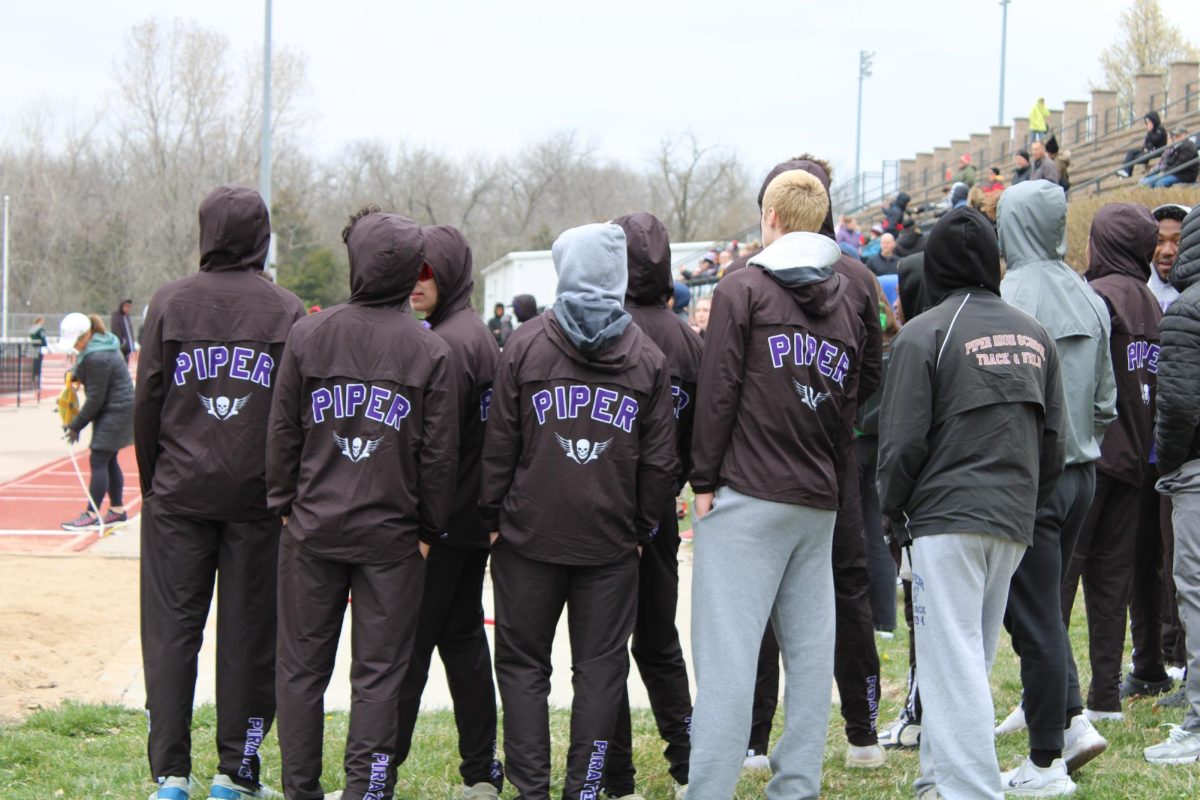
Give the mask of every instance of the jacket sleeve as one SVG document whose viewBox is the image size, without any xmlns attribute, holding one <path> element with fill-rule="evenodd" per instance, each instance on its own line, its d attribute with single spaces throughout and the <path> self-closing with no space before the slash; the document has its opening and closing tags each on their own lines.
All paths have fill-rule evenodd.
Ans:
<svg viewBox="0 0 1200 800">
<path fill-rule="evenodd" d="M 419 495 L 421 525 L 419 535 L 427 543 L 436 543 L 449 522 L 453 507 L 457 476 L 460 424 L 457 378 L 453 369 L 454 360 L 447 345 L 444 352 L 435 357 L 434 366 L 424 391 L 422 445 L 420 450 Z"/>
<path fill-rule="evenodd" d="M 294 350 L 294 330 L 284 350 L 277 373 L 268 425 L 266 456 L 267 504 L 270 510 L 280 516 L 290 516 L 292 505 L 296 498 L 301 456 L 306 436 L 302 423 L 302 404 L 303 378 Z"/>
<path fill-rule="evenodd" d="M 1104 335 L 1103 340 L 1097 343 L 1096 383 L 1093 414 L 1093 433 L 1098 445 L 1102 442 L 1104 432 L 1117 418 L 1116 405 L 1117 392 L 1109 342 L 1111 333 L 1111 320 L 1106 316 L 1100 317 Z"/>
<path fill-rule="evenodd" d="M 1157 380 L 1157 424 L 1155 435 L 1157 462 L 1160 473 L 1164 475 L 1176 470 L 1186 462 L 1200 422 L 1200 308 L 1181 297 L 1169 306 L 1161 325 L 1160 353 Z"/>
<path fill-rule="evenodd" d="M 91 362 L 86 370 L 84 383 L 86 394 L 86 399 L 76 418 L 68 426 L 77 433 L 98 417 L 106 402 L 108 397 L 111 374 L 108 369 L 98 368 L 97 362 Z"/>
<path fill-rule="evenodd" d="M 879 457 L 877 469 L 877 479 L 882 513 L 894 520 L 902 520 L 909 503 L 914 486 L 929 457 L 929 440 L 933 418 L 933 400 L 934 357 L 933 348 L 902 329 L 892 346 L 889 370 L 880 406 L 879 429 Z"/>
<path fill-rule="evenodd" d="M 1040 454 L 1037 504 L 1039 508 L 1049 499 L 1065 466 L 1066 438 L 1064 434 L 1065 423 L 1064 396 L 1058 359 L 1053 340 L 1049 340 L 1045 362 L 1044 414 L 1042 440 L 1040 444 Z"/>
<path fill-rule="evenodd" d="M 501 507 L 514 477 L 522 449 L 522 436 L 520 414 L 520 386 L 516 378 L 516 363 L 523 348 L 510 347 L 502 352 L 496 369 L 481 461 L 481 482 L 479 507 L 485 529 L 489 533 L 498 531 Z"/>
<path fill-rule="evenodd" d="M 143 346 L 139 354 L 135 395 L 134 426 L 135 451 L 139 472 L 139 479 L 143 496 L 151 494 L 157 457 L 163 405 L 165 401 L 165 385 L 162 337 L 163 320 L 159 304 L 152 301 L 144 325 L 142 340 Z"/>
<path fill-rule="evenodd" d="M 882 382 L 882 331 L 879 321 L 879 311 L 872 284 L 872 291 L 868 302 L 863 310 L 862 317 L 866 336 L 861 344 L 861 364 L 859 372 L 856 400 L 856 407 L 862 407 L 879 388 Z"/>
<path fill-rule="evenodd" d="M 739 286 L 736 292 L 719 283 L 713 297 L 697 389 L 697 397 L 691 453 L 693 461 L 691 483 L 695 493 L 711 493 L 717 488 L 723 457 L 729 446 L 737 417 L 743 380 L 749 328 L 748 296 Z"/>
<path fill-rule="evenodd" d="M 646 414 L 639 419 L 639 457 L 637 471 L 637 514 L 635 526 L 639 544 L 649 544 L 658 530 L 662 512 L 675 490 L 679 467 L 676 451 L 676 432 L 673 408 L 673 395 L 669 375 L 664 363 L 658 372 Z"/>
</svg>

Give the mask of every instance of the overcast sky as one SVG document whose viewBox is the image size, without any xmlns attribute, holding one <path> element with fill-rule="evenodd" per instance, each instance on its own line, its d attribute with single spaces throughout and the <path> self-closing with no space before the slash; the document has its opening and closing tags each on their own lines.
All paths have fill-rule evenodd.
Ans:
<svg viewBox="0 0 1200 800">
<path fill-rule="evenodd" d="M 275 0 L 274 41 L 307 54 L 310 91 L 304 102 L 314 119 L 309 144 L 317 154 L 330 154 L 353 139 L 407 140 L 452 152 L 513 152 L 524 142 L 558 129 L 574 128 L 606 154 L 628 162 L 643 162 L 662 136 L 692 129 L 704 143 L 735 147 L 756 173 L 801 149 L 829 156 L 848 178 L 853 165 L 858 51 L 875 50 L 874 76 L 865 83 L 862 149 L 863 170 L 980 131 L 997 122 L 1001 9 L 997 0 L 862 0 L 756 3 L 626 0 L 584 4 L 565 0 L 461 0 L 450 2 Z M 36 101 L 87 118 L 111 90 L 112 67 L 128 28 L 149 17 L 190 19 L 226 35 L 240 55 L 262 46 L 263 2 L 258 0 L 60 0 L 6 3 L 0 20 L 0 132 L 13 145 L 19 120 Z M 1131 0 L 1013 0 L 1010 9 L 1006 117 L 1024 115 L 1040 94 L 1055 108 L 1067 99 L 1088 99 L 1089 80 L 1099 81 L 1098 53 L 1113 37 L 1119 12 Z M 1194 41 L 1200 38 L 1200 4 L 1194 0 L 1161 0 L 1164 8 Z"/>
</svg>

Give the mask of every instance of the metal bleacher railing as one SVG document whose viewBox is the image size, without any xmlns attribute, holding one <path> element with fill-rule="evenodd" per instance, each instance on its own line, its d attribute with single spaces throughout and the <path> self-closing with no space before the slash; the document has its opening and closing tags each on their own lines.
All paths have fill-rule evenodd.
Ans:
<svg viewBox="0 0 1200 800">
<path fill-rule="evenodd" d="M 1082 180 L 1072 187 L 1072 195 L 1084 190 L 1103 191 L 1105 178 L 1115 178 L 1115 165 L 1110 170 L 1108 162 L 1123 155 L 1129 147 L 1128 134 L 1136 128 L 1144 113 L 1154 109 L 1163 117 L 1179 120 L 1200 114 L 1200 80 L 1187 83 L 1183 95 L 1171 101 L 1164 92 L 1152 95 L 1145 111 L 1140 111 L 1132 104 L 1121 105 L 1082 117 L 1055 131 L 1061 150 L 1071 150 L 1075 163 L 1072 169 L 1073 177 L 1078 174 Z M 832 186 L 831 199 L 835 212 L 857 216 L 868 215 L 882 207 L 888 199 L 903 191 L 909 194 L 914 206 L 925 205 L 938 198 L 952 182 L 944 178 L 948 169 L 957 170 L 957 159 L 964 153 L 954 152 L 951 160 L 911 170 L 907 177 L 900 174 L 897 161 L 884 161 L 881 171 L 864 173 Z M 999 145 L 964 151 L 971 155 L 973 164 L 981 171 L 992 165 L 1001 166 L 1007 173 L 1012 159 L 1014 147 L 1024 147 L 1028 142 L 1003 141 Z M 1091 174 L 1095 165 L 1099 165 L 1100 175 Z"/>
</svg>

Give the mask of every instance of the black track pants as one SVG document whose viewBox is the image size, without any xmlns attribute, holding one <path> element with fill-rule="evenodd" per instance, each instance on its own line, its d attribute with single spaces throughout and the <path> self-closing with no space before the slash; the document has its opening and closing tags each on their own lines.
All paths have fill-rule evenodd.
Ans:
<svg viewBox="0 0 1200 800">
<path fill-rule="evenodd" d="M 678 597 L 678 550 L 680 544 L 674 497 L 661 519 L 658 535 L 642 554 L 639 566 L 637 619 L 632 639 L 632 654 L 646 688 L 661 738 L 666 742 L 665 754 L 672 778 L 681 785 L 687 784 L 690 752 L 690 725 L 692 706 L 686 666 L 675 622 Z M 606 789 L 617 797 L 635 793 L 635 772 L 632 759 L 632 740 L 628 696 L 626 691 L 613 741 L 608 753 Z"/>
<path fill-rule="evenodd" d="M 1130 630 L 1133 646 L 1133 675 L 1149 682 L 1166 680 L 1165 667 L 1167 662 L 1174 664 L 1187 663 L 1186 652 L 1182 647 L 1183 637 L 1179 627 L 1172 569 L 1173 551 L 1172 507 L 1170 497 L 1156 492 L 1152 478 L 1143 488 L 1130 605 Z"/>
<path fill-rule="evenodd" d="M 352 595 L 351 711 L 344 758 L 346 785 L 342 800 L 388 800 L 392 795 L 395 772 L 399 692 L 411 652 L 423 589 L 425 565 L 414 542 L 411 553 L 396 562 L 364 564 L 331 561 L 309 554 L 285 531 L 279 548 L 278 733 L 283 765 L 283 787 L 288 800 L 321 800 L 324 795 L 320 782 L 324 725 L 324 695 L 332 673 L 348 595 Z"/>
<path fill-rule="evenodd" d="M 402 764 L 408 755 L 435 646 L 443 663 L 454 707 L 461 761 L 460 773 L 467 786 L 490 782 L 499 790 L 503 784 L 503 769 L 495 757 L 497 717 L 490 651 L 484 628 L 482 592 L 489 553 L 487 549 L 458 548 L 435 544 L 431 548 L 426 565 L 425 588 L 412 656 L 400 690 L 397 753 L 397 764 Z"/>
<path fill-rule="evenodd" d="M 1023 696 L 1022 703 L 1028 725 L 1030 750 L 1062 750 L 1067 710 L 1081 705 L 1078 677 L 1067 667 L 1071 660 L 1071 645 L 1061 611 L 1060 588 L 1078 536 L 1091 504 L 1095 483 L 1094 464 L 1068 466 L 1057 482 L 1054 492 L 1036 512 L 1033 544 L 1026 551 L 1011 581 L 1004 623 L 1012 638 L 1013 648 L 1020 657 Z"/>
<path fill-rule="evenodd" d="M 772 624 L 768 621 L 760 648 L 756 678 L 750 737 L 747 750 L 759 755 L 768 754 L 771 729 L 778 704 L 780 669 L 779 663 L 781 652 Z"/>
<path fill-rule="evenodd" d="M 1098 471 L 1094 498 L 1076 543 L 1075 551 L 1062 588 L 1061 602 L 1064 621 L 1069 625 L 1070 615 L 1078 584 L 1082 578 L 1088 628 L 1089 650 L 1092 678 L 1087 697 L 1087 708 L 1099 711 L 1120 711 L 1119 689 L 1121 678 L 1127 608 L 1131 591 L 1138 526 L 1140 488 L 1123 483 Z"/>
<path fill-rule="evenodd" d="M 551 653 L 556 627 L 565 604 L 567 609 L 573 672 L 573 698 L 566 778 L 562 797 L 574 800 L 599 796 L 604 780 L 605 763 L 625 693 L 629 663 L 627 645 L 635 625 L 637 607 L 638 559 L 634 552 L 618 563 L 595 566 L 569 566 L 526 559 L 502 543 L 492 550 L 492 573 L 496 605 L 496 675 L 504 710 L 504 743 L 507 777 L 523 800 L 548 800 L 551 780 L 551 748 L 547 699 L 550 691 Z"/>
<path fill-rule="evenodd" d="M 198 655 L 218 573 L 216 656 L 217 733 L 218 770 L 240 785 L 254 789 L 260 784 L 258 749 L 275 717 L 276 562 L 281 528 L 275 516 L 246 522 L 223 522 L 182 517 L 163 508 L 157 497 L 146 497 L 141 520 L 141 637 L 149 726 L 148 754 L 152 775 L 156 778 L 191 775 L 191 725 Z"/>
<path fill-rule="evenodd" d="M 859 468 L 864 533 L 866 537 L 867 565 L 869 580 L 869 597 L 873 623 L 876 630 L 891 632 L 895 630 L 897 611 L 897 569 L 883 531 L 881 507 L 877 487 L 878 438 L 873 436 L 860 436 L 855 441 L 855 450 Z"/>
</svg>

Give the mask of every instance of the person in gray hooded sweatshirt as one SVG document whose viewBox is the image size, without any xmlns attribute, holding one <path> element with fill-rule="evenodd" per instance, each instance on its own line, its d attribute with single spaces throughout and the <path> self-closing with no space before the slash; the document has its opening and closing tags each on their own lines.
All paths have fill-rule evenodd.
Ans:
<svg viewBox="0 0 1200 800">
<path fill-rule="evenodd" d="M 1064 386 L 1066 465 L 1049 499 L 1038 508 L 1032 542 L 1013 576 L 1004 621 L 1020 659 L 1024 699 L 1004 727 L 1015 731 L 1027 723 L 1031 756 L 1020 768 L 1002 776 L 1006 792 L 1018 795 L 1048 796 L 1050 789 L 1066 794 L 1074 786 L 1068 774 L 1101 753 L 1108 745 L 1083 714 L 1077 674 L 1067 674 L 1071 643 L 1061 617 L 1059 586 L 1091 502 L 1095 484 L 1095 466 L 1104 429 L 1115 419 L 1116 390 L 1109 347 L 1111 325 L 1105 303 L 1062 259 L 1066 251 L 1066 196 L 1057 184 L 1038 179 L 1013 186 L 1000 199 L 998 214 L 999 243 L 1008 268 L 1000 286 L 1002 298 L 1038 320 L 1055 341 Z M 1078 710 L 1072 718 L 1067 717 L 1068 709 Z"/>
<path fill-rule="evenodd" d="M 563 798 L 599 798 L 629 669 L 628 644 L 636 620 L 640 550 L 652 541 L 678 478 L 673 395 L 666 357 L 623 308 L 627 282 L 626 236 L 620 226 L 605 222 L 567 230 L 556 240 L 552 252 L 559 283 L 553 307 L 519 327 L 507 341 L 496 372 L 482 459 L 480 511 L 493 542 L 492 571 L 495 598 L 496 674 L 504 711 L 504 740 L 508 777 L 524 800 L 548 800 L 551 781 L 548 701 L 552 642 L 563 607 L 567 608 L 571 643 L 574 695 Z"/>
</svg>

